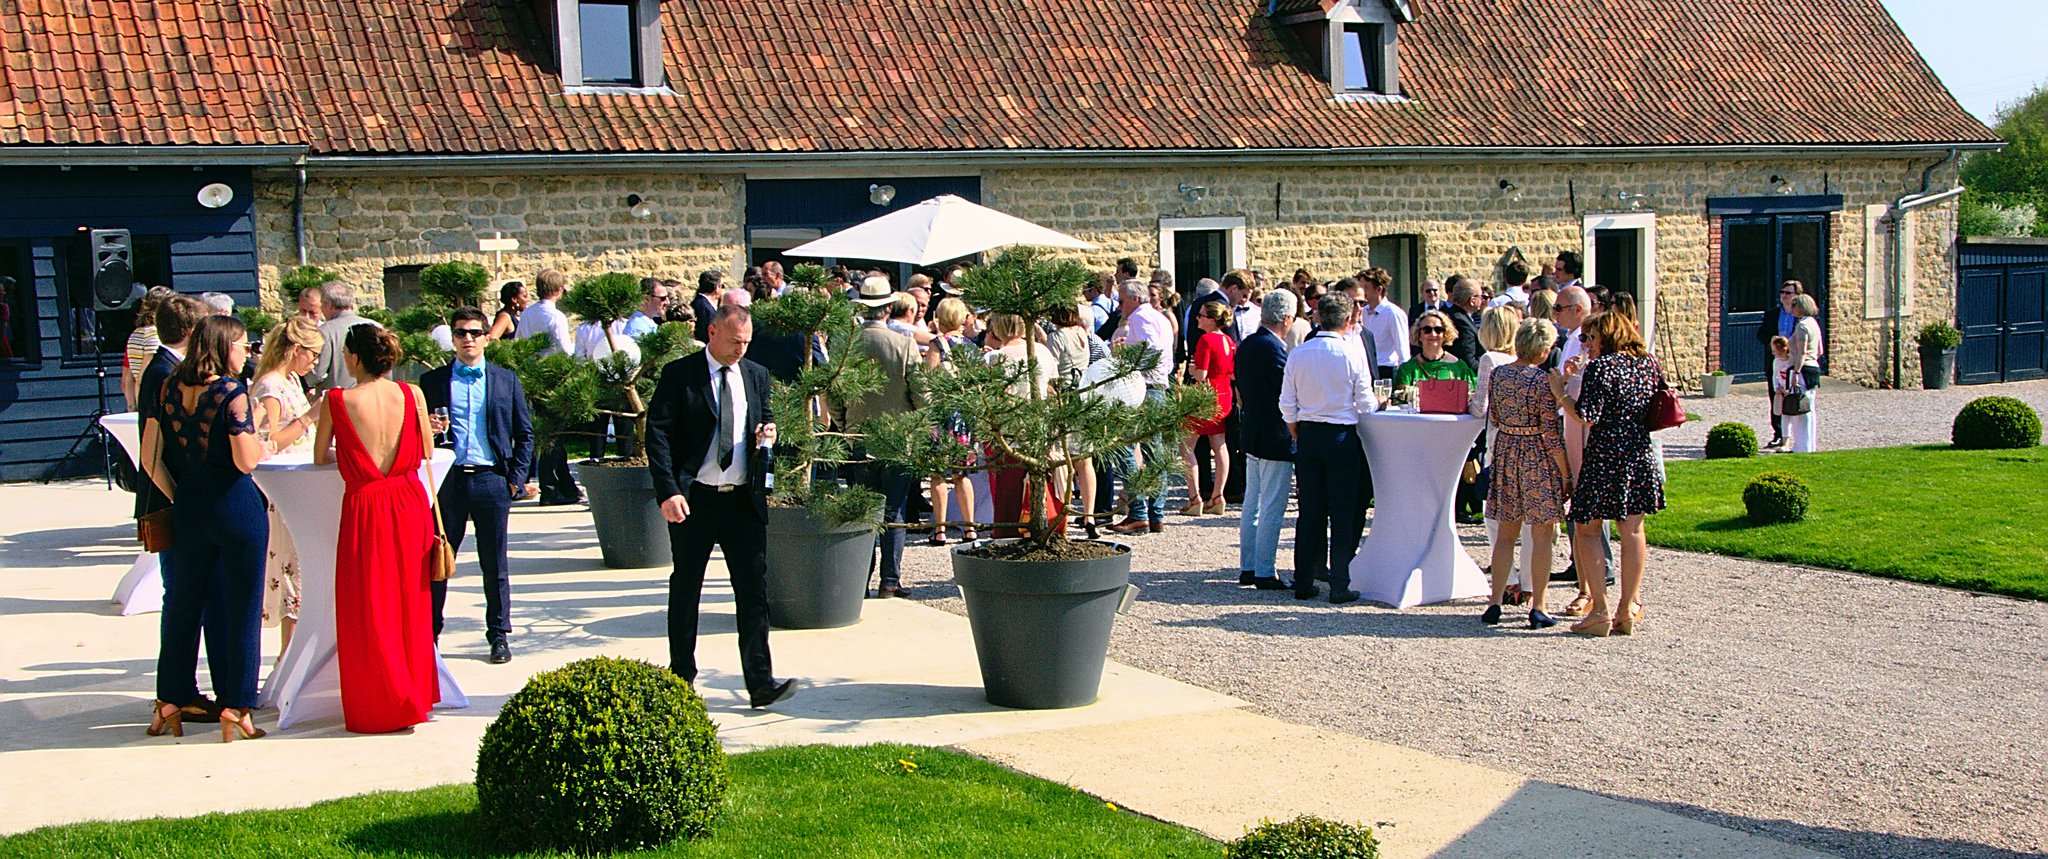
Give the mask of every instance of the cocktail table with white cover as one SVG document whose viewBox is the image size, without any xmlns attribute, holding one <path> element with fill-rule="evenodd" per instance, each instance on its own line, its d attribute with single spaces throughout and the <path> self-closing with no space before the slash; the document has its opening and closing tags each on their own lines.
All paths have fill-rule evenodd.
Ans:
<svg viewBox="0 0 2048 859">
<path fill-rule="evenodd" d="M 129 570 L 118 583 L 111 601 L 120 605 L 122 616 L 162 611 L 163 587 L 158 554 L 139 551 Z M 137 479 L 149 480 L 140 470 L 141 457 L 139 435 L 140 428 L 138 412 L 103 415 L 98 421 L 121 445 L 138 469 Z"/>
<path fill-rule="evenodd" d="M 280 512 L 298 548 L 301 574 L 301 609 L 292 641 L 263 685 L 259 705 L 277 707 L 279 730 L 301 721 L 317 721 L 342 715 L 336 642 L 335 593 L 335 548 L 338 537 L 343 482 L 336 464 L 314 466 L 310 453 L 284 453 L 260 463 L 254 475 L 259 487 Z M 438 709 L 467 708 L 467 699 L 436 652 L 441 698 Z M 452 465 L 454 452 L 436 447 L 431 461 L 433 481 L 429 481 L 426 462 L 418 475 L 431 494 Z"/>
<path fill-rule="evenodd" d="M 1362 416 L 1358 427 L 1371 469 L 1376 499 L 1370 532 L 1351 564 L 1351 584 L 1365 600 L 1400 608 L 1491 594 L 1489 583 L 1460 543 L 1453 519 L 1456 486 L 1466 457 L 1485 421 L 1465 414 L 1418 414 L 1384 410 Z"/>
</svg>

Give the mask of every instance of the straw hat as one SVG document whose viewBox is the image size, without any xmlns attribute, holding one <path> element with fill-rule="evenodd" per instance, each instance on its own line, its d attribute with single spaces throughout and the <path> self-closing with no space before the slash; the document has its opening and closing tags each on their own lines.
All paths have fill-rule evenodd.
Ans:
<svg viewBox="0 0 2048 859">
<path fill-rule="evenodd" d="M 884 276 L 877 275 L 869 277 L 862 281 L 854 301 L 867 307 L 879 307 L 893 302 L 896 294 L 888 278 Z"/>
</svg>

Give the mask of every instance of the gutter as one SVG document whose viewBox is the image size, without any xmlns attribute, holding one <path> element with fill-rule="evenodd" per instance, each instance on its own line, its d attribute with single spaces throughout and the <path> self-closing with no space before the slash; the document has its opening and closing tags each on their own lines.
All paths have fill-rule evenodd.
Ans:
<svg viewBox="0 0 2048 859">
<path fill-rule="evenodd" d="M 304 145 L 233 146 L 201 145 L 123 146 L 0 146 L 0 166 L 288 166 L 302 159 L 309 149 Z"/>
<path fill-rule="evenodd" d="M 1934 173 L 1959 159 L 1960 150 L 1951 148 L 1945 157 L 1923 169 L 1919 191 L 1902 195 L 1894 200 L 1887 215 L 1890 236 L 1891 264 L 1888 274 L 1888 294 L 1891 322 L 1892 383 L 1895 389 L 1903 389 L 1902 341 L 1904 281 L 1903 266 L 1907 251 L 1902 242 L 1906 217 L 1914 209 L 1952 199 L 1964 193 L 1962 185 L 1937 193 L 1930 193 Z"/>
<path fill-rule="evenodd" d="M 1746 145 L 1582 147 L 1447 147 L 1054 150 L 1042 149 L 943 151 L 663 153 L 497 153 L 422 155 L 307 155 L 304 162 L 322 174 L 434 170 L 438 173 L 593 172 L 651 169 L 746 171 L 779 168 L 858 174 L 877 169 L 943 166 L 953 168 L 1046 165 L 1074 166 L 1259 165 L 1363 165 L 1697 159 L 1739 159 L 1916 156 L 2003 148 L 2003 142 L 1880 144 L 1858 146 Z"/>
<path fill-rule="evenodd" d="M 299 268 L 306 266 L 308 261 L 305 221 L 305 200 L 307 184 L 307 171 L 304 158 L 299 158 L 296 164 L 293 203 L 293 222 L 294 240 Z"/>
</svg>

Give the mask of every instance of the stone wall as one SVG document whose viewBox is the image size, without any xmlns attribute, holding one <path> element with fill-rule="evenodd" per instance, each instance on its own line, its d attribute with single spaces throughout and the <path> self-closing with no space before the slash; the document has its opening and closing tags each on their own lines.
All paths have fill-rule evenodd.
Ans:
<svg viewBox="0 0 2048 859">
<path fill-rule="evenodd" d="M 1243 217 L 1249 265 L 1283 278 L 1299 266 L 1330 279 L 1365 266 L 1374 236 L 1409 234 L 1419 236 L 1422 276 L 1441 278 L 1457 272 L 1492 282 L 1509 247 L 1534 261 L 1584 247 L 1582 218 L 1593 213 L 1648 212 L 1656 215 L 1658 349 L 1676 376 L 1689 381 L 1715 366 L 1719 297 L 1707 197 L 1768 195 L 1771 175 L 1783 176 L 1798 194 L 1841 193 L 1845 208 L 1831 219 L 1830 349 L 1833 375 L 1870 384 L 1889 368 L 1883 320 L 1864 320 L 1864 208 L 1918 189 L 1919 172 L 1933 159 L 1839 159 L 1827 161 L 1686 161 L 1354 167 L 1201 167 L 988 170 L 982 176 L 988 205 L 1095 242 L 1102 250 L 1079 255 L 1094 267 L 1131 255 L 1149 267 L 1159 260 L 1161 217 Z M 530 279 L 540 267 L 559 267 L 573 277 L 615 270 L 691 279 L 706 267 L 737 272 L 744 262 L 745 181 L 739 176 L 666 172 L 604 175 L 469 177 L 314 176 L 306 192 L 308 261 L 340 272 L 378 304 L 385 267 L 465 258 L 492 267 L 495 256 L 474 251 L 476 238 L 501 230 L 521 240 L 522 250 L 506 254 L 498 278 Z M 1916 298 L 1906 328 L 1953 314 L 1955 209 L 1952 202 L 1915 213 Z M 294 261 L 289 180 L 260 181 L 256 205 L 261 279 L 270 286 Z M 623 200 L 641 194 L 654 209 L 650 219 L 634 219 Z M 1206 196 L 1192 204 L 1179 191 L 1181 183 L 1206 187 Z M 1936 178 L 1937 190 L 1954 183 L 1952 168 Z M 1909 339 L 1906 378 L 1914 378 Z"/>
</svg>

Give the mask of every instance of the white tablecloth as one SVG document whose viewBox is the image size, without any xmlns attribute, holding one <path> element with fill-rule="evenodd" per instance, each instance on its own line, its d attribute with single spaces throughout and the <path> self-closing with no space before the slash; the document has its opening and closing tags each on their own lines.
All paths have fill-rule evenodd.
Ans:
<svg viewBox="0 0 2048 859">
<path fill-rule="evenodd" d="M 158 555 L 140 551 L 128 571 L 117 585 L 112 601 L 121 606 L 122 616 L 162 611 L 163 588 Z M 118 442 L 137 466 L 139 480 L 149 480 L 140 470 L 141 457 L 139 434 L 139 415 L 134 412 L 103 415 L 98 421 Z"/>
<path fill-rule="evenodd" d="M 1468 415 L 1410 414 L 1399 412 L 1379 412 L 1363 416 L 1358 426 L 1371 468 L 1376 499 L 1371 530 L 1351 565 L 1352 586 L 1367 600 L 1399 608 L 1491 594 L 1489 583 L 1460 543 L 1453 519 L 1456 486 L 1462 465 L 1484 422 Z"/>
<path fill-rule="evenodd" d="M 259 464 L 254 476 L 259 486 L 279 510 L 299 550 L 301 574 L 301 609 L 292 641 L 263 686 L 259 705 L 277 707 L 279 730 L 298 722 L 338 718 L 342 713 L 335 641 L 335 557 L 343 484 L 336 465 L 314 466 L 309 453 L 284 453 Z M 464 708 L 469 703 L 437 652 L 441 697 L 438 708 Z M 424 464 L 419 477 L 431 494 L 452 463 L 453 451 L 438 448 L 433 451 L 431 483 Z"/>
</svg>

